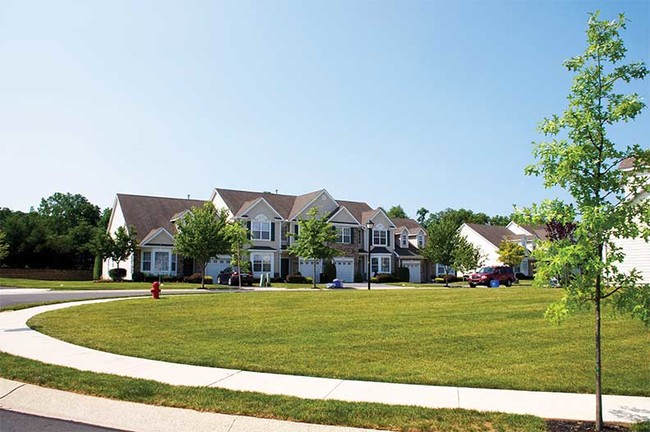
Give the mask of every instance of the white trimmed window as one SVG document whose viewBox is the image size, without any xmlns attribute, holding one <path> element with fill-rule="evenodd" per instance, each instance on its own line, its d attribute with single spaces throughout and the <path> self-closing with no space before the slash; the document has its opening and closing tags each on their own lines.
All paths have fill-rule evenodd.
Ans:
<svg viewBox="0 0 650 432">
<path fill-rule="evenodd" d="M 154 272 L 159 274 L 160 273 L 169 273 L 170 269 L 170 253 L 166 251 L 154 251 Z"/>
<path fill-rule="evenodd" d="M 380 246 L 388 246 L 387 232 L 382 225 L 377 225 L 373 230 L 373 245 Z"/>
<path fill-rule="evenodd" d="M 254 274 L 265 273 L 272 272 L 272 255 L 268 254 L 251 254 L 252 269 Z"/>
<path fill-rule="evenodd" d="M 143 251 L 142 254 L 142 262 L 141 264 L 142 272 L 150 272 L 151 270 L 151 257 L 152 253 L 149 251 Z"/>
<path fill-rule="evenodd" d="M 421 233 L 417 235 L 417 242 L 418 248 L 420 248 L 424 247 L 424 237 Z"/>
<path fill-rule="evenodd" d="M 406 232 L 402 232 L 401 236 L 400 237 L 400 247 L 403 248 L 407 248 L 408 246 L 408 237 Z"/>
<path fill-rule="evenodd" d="M 351 228 L 349 227 L 336 227 L 337 239 L 337 243 L 344 243 L 348 244 L 352 242 L 351 239 Z"/>
<path fill-rule="evenodd" d="M 271 223 L 269 222 L 253 221 L 251 224 L 251 238 L 255 240 L 271 240 Z"/>
<path fill-rule="evenodd" d="M 371 257 L 371 270 L 373 274 L 378 273 L 391 273 L 391 257 L 386 257 L 381 256 L 379 257 Z"/>
</svg>

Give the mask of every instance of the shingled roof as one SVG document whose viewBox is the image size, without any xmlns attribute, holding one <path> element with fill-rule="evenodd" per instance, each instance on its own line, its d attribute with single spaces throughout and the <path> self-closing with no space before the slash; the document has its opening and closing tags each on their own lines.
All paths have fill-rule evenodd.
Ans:
<svg viewBox="0 0 650 432">
<path fill-rule="evenodd" d="M 635 158 L 634 157 L 630 157 L 623 160 L 619 165 L 619 169 L 623 170 L 630 169 L 634 167 Z"/>
<path fill-rule="evenodd" d="M 396 227 L 396 232 L 400 232 L 403 228 L 407 229 L 410 235 L 415 235 L 422 227 L 418 222 L 412 219 L 408 218 L 391 218 L 391 219 Z"/>
<path fill-rule="evenodd" d="M 495 246 L 498 247 L 503 240 L 507 238 L 513 238 L 517 235 L 510 230 L 503 226 L 496 226 L 486 225 L 471 223 L 466 223 L 467 226 L 471 228 Z"/>
<path fill-rule="evenodd" d="M 175 234 L 175 228 L 171 221 L 174 216 L 184 211 L 196 207 L 202 207 L 206 201 L 189 199 L 183 199 L 159 197 L 122 194 L 117 194 L 117 198 L 127 226 L 134 226 L 136 230 L 136 238 L 139 243 L 153 231 L 162 228 L 166 229 L 170 234 Z"/>
</svg>

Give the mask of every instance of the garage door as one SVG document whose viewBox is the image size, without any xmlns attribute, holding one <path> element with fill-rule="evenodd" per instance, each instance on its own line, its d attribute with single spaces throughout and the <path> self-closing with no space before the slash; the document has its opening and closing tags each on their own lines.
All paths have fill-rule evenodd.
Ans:
<svg viewBox="0 0 650 432">
<path fill-rule="evenodd" d="M 230 266 L 231 258 L 228 256 L 220 256 L 216 258 L 212 258 L 206 267 L 206 276 L 212 276 L 215 284 L 217 277 L 221 271 Z"/>
<path fill-rule="evenodd" d="M 313 277 L 313 260 L 300 259 L 299 264 L 299 270 L 302 275 L 306 277 Z M 322 273 L 322 261 L 317 259 L 316 268 L 316 282 L 320 284 L 320 273 Z"/>
<path fill-rule="evenodd" d="M 420 261 L 408 261 L 404 262 L 404 266 L 409 269 L 409 283 L 421 283 L 421 278 Z"/>
<path fill-rule="evenodd" d="M 344 282 L 354 282 L 354 267 L 352 258 L 346 259 L 341 258 L 339 259 L 334 260 L 335 267 L 336 265 L 337 279 L 338 279 Z"/>
</svg>

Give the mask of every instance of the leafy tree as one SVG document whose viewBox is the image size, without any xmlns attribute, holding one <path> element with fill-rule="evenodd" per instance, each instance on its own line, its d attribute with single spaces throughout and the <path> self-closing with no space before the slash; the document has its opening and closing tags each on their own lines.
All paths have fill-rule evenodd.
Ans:
<svg viewBox="0 0 650 432">
<path fill-rule="evenodd" d="M 638 94 L 617 93 L 624 84 L 647 76 L 648 70 L 643 62 L 622 64 L 626 50 L 618 30 L 625 29 L 626 21 L 623 14 L 613 21 L 600 20 L 598 11 L 589 17 L 587 32 L 588 46 L 584 53 L 568 60 L 564 64 L 569 71 L 575 73 L 566 111 L 543 120 L 539 130 L 548 137 L 554 137 L 550 141 L 534 143 L 533 153 L 538 162 L 525 168 L 527 175 L 543 176 L 545 187 L 560 186 L 568 191 L 574 200 L 570 205 L 559 200 L 547 201 L 523 211 L 529 220 L 540 223 L 554 221 L 565 224 L 579 221 L 570 238 L 543 243 L 535 252 L 538 264 L 537 279 L 545 279 L 571 268 L 575 270 L 564 288 L 564 297 L 547 309 L 547 316 L 558 319 L 579 308 L 593 307 L 595 311 L 595 335 L 596 427 L 599 432 L 603 430 L 601 377 L 602 365 L 601 340 L 601 307 L 608 302 L 619 312 L 627 312 L 650 325 L 650 287 L 638 285 L 640 274 L 635 270 L 625 274 L 618 270 L 617 264 L 625 257 L 614 238 L 643 238 L 647 241 L 650 236 L 650 202 L 633 198 L 648 187 L 647 169 L 650 165 L 650 151 L 635 145 L 620 149 L 607 136 L 608 128 L 616 123 L 633 121 L 645 106 Z M 634 168 L 628 172 L 617 169 L 621 160 L 634 157 Z"/>
<path fill-rule="evenodd" d="M 489 225 L 496 226 L 506 226 L 512 221 L 513 217 L 512 215 L 504 216 L 506 215 L 497 215 L 489 217 Z"/>
<path fill-rule="evenodd" d="M 248 255 L 247 249 L 251 242 L 249 238 L 249 233 L 247 229 L 241 221 L 232 221 L 227 224 L 226 229 L 226 235 L 230 245 L 231 263 L 231 267 L 236 268 L 239 275 L 243 271 L 249 271 L 250 261 L 247 259 Z M 239 277 L 238 285 L 241 290 L 241 277 Z"/>
<path fill-rule="evenodd" d="M 459 233 L 456 224 L 450 219 L 444 219 L 438 222 L 430 224 L 427 229 L 428 235 L 428 240 L 422 251 L 422 255 L 427 259 L 432 262 L 445 266 L 445 286 L 449 286 L 447 274 L 454 263 L 454 253 L 459 246 L 461 241 L 461 237 Z"/>
<path fill-rule="evenodd" d="M 100 218 L 100 211 L 99 207 L 90 203 L 83 195 L 57 192 L 47 198 L 43 198 L 38 208 L 38 213 L 46 218 L 47 223 L 50 225 L 52 232 L 59 234 L 65 234 L 75 227 L 85 223 L 89 226 L 96 226 Z"/>
<path fill-rule="evenodd" d="M 318 209 L 314 207 L 307 214 L 308 218 L 299 220 L 299 234 L 295 236 L 295 240 L 292 245 L 288 248 L 288 252 L 296 256 L 313 260 L 313 274 L 312 287 L 316 289 L 316 260 L 321 259 L 330 259 L 338 255 L 339 251 L 330 245 L 336 241 L 336 233 L 332 225 L 323 218 L 318 218 Z"/>
<path fill-rule="evenodd" d="M 429 212 L 426 208 L 422 207 L 421 208 L 417 210 L 417 216 L 416 220 L 420 225 L 425 226 L 425 222 L 429 213 Z"/>
<path fill-rule="evenodd" d="M 402 205 L 398 205 L 390 208 L 386 214 L 390 217 L 393 218 L 408 218 L 407 214 L 405 212 L 401 206 Z"/>
<path fill-rule="evenodd" d="M 7 257 L 8 253 L 8 245 L 7 245 L 5 240 L 6 238 L 6 234 L 2 231 L 0 229 L 0 263 Z"/>
<path fill-rule="evenodd" d="M 105 249 L 109 256 L 116 264 L 119 270 L 120 262 L 129 258 L 129 256 L 135 252 L 137 244 L 136 235 L 136 230 L 134 226 L 132 226 L 127 229 L 122 226 L 118 227 L 113 236 L 108 235 L 104 240 L 106 242 L 104 245 Z"/>
<path fill-rule="evenodd" d="M 484 259 L 479 248 L 477 248 L 463 236 L 459 236 L 458 243 L 453 251 L 453 267 L 457 270 L 466 273 L 467 271 L 475 269 L 481 266 Z"/>
<path fill-rule="evenodd" d="M 176 223 L 178 232 L 175 237 L 174 252 L 184 257 L 193 258 L 198 264 L 201 269 L 201 285 L 204 289 L 205 270 L 210 258 L 229 252 L 230 245 L 228 240 L 226 227 L 228 215 L 225 209 L 216 209 L 212 203 L 208 202 L 199 208 L 194 208 Z"/>
<path fill-rule="evenodd" d="M 499 257 L 500 261 L 509 266 L 514 267 L 520 264 L 522 260 L 526 257 L 526 249 L 522 245 L 513 242 L 508 239 L 504 239 L 499 245 L 497 252 Z"/>
<path fill-rule="evenodd" d="M 5 260 L 4 263 L 12 267 L 29 267 L 36 268 L 48 266 L 56 269 L 55 260 L 55 253 L 48 248 L 47 239 L 47 229 L 44 224 L 40 215 L 35 212 L 24 213 L 19 211 L 13 212 L 5 208 L 2 213 L 2 219 L 0 222 L 0 227 L 4 232 L 6 236 L 5 240 L 8 247 L 8 255 Z"/>
</svg>

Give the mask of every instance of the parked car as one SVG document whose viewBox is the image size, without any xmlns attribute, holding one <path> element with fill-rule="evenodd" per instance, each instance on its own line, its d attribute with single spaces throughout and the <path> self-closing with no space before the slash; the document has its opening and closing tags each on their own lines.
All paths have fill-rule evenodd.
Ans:
<svg viewBox="0 0 650 432">
<path fill-rule="evenodd" d="M 234 286 L 239 286 L 239 274 L 236 270 L 235 272 L 231 267 L 227 267 L 218 274 L 217 279 L 217 283 L 220 284 Z M 245 272 L 241 274 L 241 285 L 253 286 L 253 274 Z"/>
<path fill-rule="evenodd" d="M 470 275 L 468 280 L 470 287 L 474 287 L 480 285 L 490 286 L 490 282 L 494 280 L 498 280 L 499 284 L 503 284 L 509 287 L 516 281 L 516 278 L 512 268 L 508 266 L 489 266 L 480 268 L 477 272 Z"/>
</svg>

